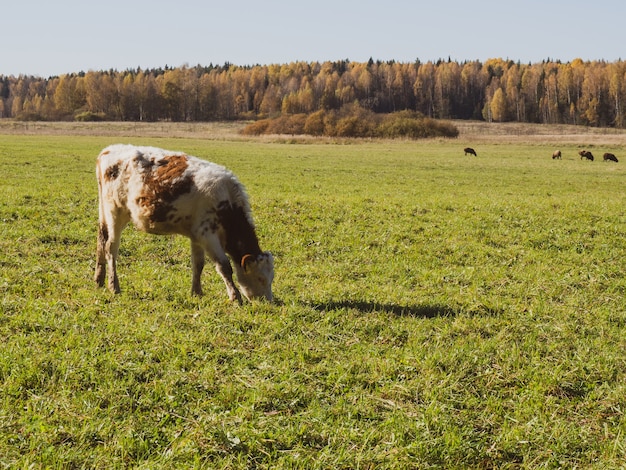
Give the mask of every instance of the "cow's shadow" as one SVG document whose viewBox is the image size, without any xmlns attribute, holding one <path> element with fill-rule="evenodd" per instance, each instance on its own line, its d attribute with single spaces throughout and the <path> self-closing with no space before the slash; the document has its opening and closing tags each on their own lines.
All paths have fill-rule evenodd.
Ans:
<svg viewBox="0 0 626 470">
<path fill-rule="evenodd" d="M 379 312 L 388 313 L 400 317 L 434 318 L 441 317 L 453 317 L 459 314 L 460 311 L 450 306 L 437 304 L 407 305 L 389 304 L 360 300 L 341 300 L 337 301 L 317 302 L 307 302 L 307 306 L 321 311 L 343 309 L 353 309 L 363 313 L 368 313 Z"/>
</svg>

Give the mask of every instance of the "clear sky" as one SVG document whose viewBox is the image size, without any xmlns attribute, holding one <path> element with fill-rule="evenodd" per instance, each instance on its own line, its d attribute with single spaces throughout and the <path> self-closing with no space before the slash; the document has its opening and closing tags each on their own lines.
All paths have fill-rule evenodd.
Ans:
<svg viewBox="0 0 626 470">
<path fill-rule="evenodd" d="M 451 58 L 456 61 L 502 58 L 527 63 L 551 59 L 566 62 L 574 59 L 614 61 L 626 57 L 626 39 L 623 26 L 626 16 L 626 0 L 351 0 L 177 0 L 112 0 L 92 2 L 88 0 L 11 0 L 1 7 L 0 75 L 32 75 L 44 77 L 82 71 L 190 65 L 225 64 L 249 65 L 348 59 L 363 62 L 369 60 L 424 61 Z"/>
</svg>

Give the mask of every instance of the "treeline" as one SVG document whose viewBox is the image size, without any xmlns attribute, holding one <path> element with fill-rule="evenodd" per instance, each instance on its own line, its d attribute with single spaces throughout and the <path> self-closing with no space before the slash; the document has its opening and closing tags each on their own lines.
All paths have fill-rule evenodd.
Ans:
<svg viewBox="0 0 626 470">
<path fill-rule="evenodd" d="M 405 110 L 416 111 L 430 118 L 580 124 L 584 125 L 626 127 L 626 62 L 584 61 L 578 59 L 567 63 L 549 60 L 529 65 L 501 59 L 491 59 L 483 63 L 479 61 L 456 62 L 451 61 L 399 63 L 394 61 L 295 63 L 276 65 L 238 66 L 234 65 L 184 67 L 145 70 L 93 71 L 47 78 L 27 76 L 0 76 L 0 117 L 28 120 L 51 120 L 198 121 L 253 119 L 336 110 L 353 103 L 376 113 L 390 113 Z"/>
</svg>

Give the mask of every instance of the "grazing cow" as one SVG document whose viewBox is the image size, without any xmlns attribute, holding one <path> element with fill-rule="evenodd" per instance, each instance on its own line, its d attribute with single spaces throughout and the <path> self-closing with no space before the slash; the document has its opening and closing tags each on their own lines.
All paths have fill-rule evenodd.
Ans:
<svg viewBox="0 0 626 470">
<path fill-rule="evenodd" d="M 593 154 L 589 151 L 585 150 L 581 150 L 580 152 L 579 150 L 579 154 L 581 158 L 581 161 L 584 157 L 585 158 L 588 160 L 593 161 L 594 159 L 594 158 Z"/>
<path fill-rule="evenodd" d="M 466 155 L 470 154 L 471 155 L 477 156 L 477 155 L 474 149 L 469 147 L 465 148 L 464 149 L 464 154 Z"/>
<path fill-rule="evenodd" d="M 274 261 L 271 253 L 261 251 L 255 231 L 248 200 L 244 188 L 234 175 L 224 167 L 182 153 L 149 147 L 137 147 L 130 145 L 114 145 L 104 149 L 98 157 L 96 168 L 99 196 L 99 223 L 95 280 L 100 287 L 104 285 L 106 271 L 108 267 L 108 288 L 115 293 L 120 293 L 116 264 L 122 230 L 131 220 L 138 230 L 154 234 L 179 234 L 191 238 L 192 294 L 202 295 L 200 278 L 205 262 L 205 251 L 224 281 L 230 300 L 241 302 L 242 296 L 233 281 L 233 270 L 227 255 L 233 260 L 240 287 L 246 299 L 263 298 L 272 301 L 272 282 L 274 274 Z"/>
<path fill-rule="evenodd" d="M 604 153 L 603 157 L 603 161 L 612 161 L 617 163 L 618 161 L 617 157 L 614 154 L 610 153 Z"/>
<path fill-rule="evenodd" d="M 559 150 L 555 150 L 552 155 L 552 159 L 561 159 L 562 157 L 561 151 Z"/>
</svg>

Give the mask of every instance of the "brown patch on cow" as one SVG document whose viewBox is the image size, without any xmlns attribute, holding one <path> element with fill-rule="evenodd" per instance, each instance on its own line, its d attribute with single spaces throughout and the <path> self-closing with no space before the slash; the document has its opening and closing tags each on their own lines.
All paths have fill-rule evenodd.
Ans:
<svg viewBox="0 0 626 470">
<path fill-rule="evenodd" d="M 182 195 L 190 192 L 193 185 L 192 177 L 185 177 L 184 173 L 188 167 L 187 157 L 183 155 L 171 155 L 158 161 L 142 159 L 138 162 L 143 168 L 143 192 L 137 200 L 138 204 L 148 209 L 151 222 L 166 222 L 169 215 L 174 208 L 172 203 Z"/>
<path fill-rule="evenodd" d="M 148 191 L 160 199 L 167 202 L 171 202 L 181 195 L 190 191 L 192 182 L 190 178 L 184 178 L 184 174 L 188 166 L 187 157 L 183 155 L 176 155 L 164 158 L 153 164 L 152 171 L 148 171 L 144 176 L 144 181 Z"/>
<path fill-rule="evenodd" d="M 117 162 L 117 163 L 107 168 L 104 174 L 104 177 L 106 181 L 111 181 L 115 179 L 119 176 L 120 170 L 120 162 Z"/>
<path fill-rule="evenodd" d="M 180 177 L 188 167 L 188 157 L 185 155 L 171 155 L 163 158 L 156 163 L 157 166 L 156 171 L 157 177 L 162 180 L 171 180 Z"/>
</svg>

